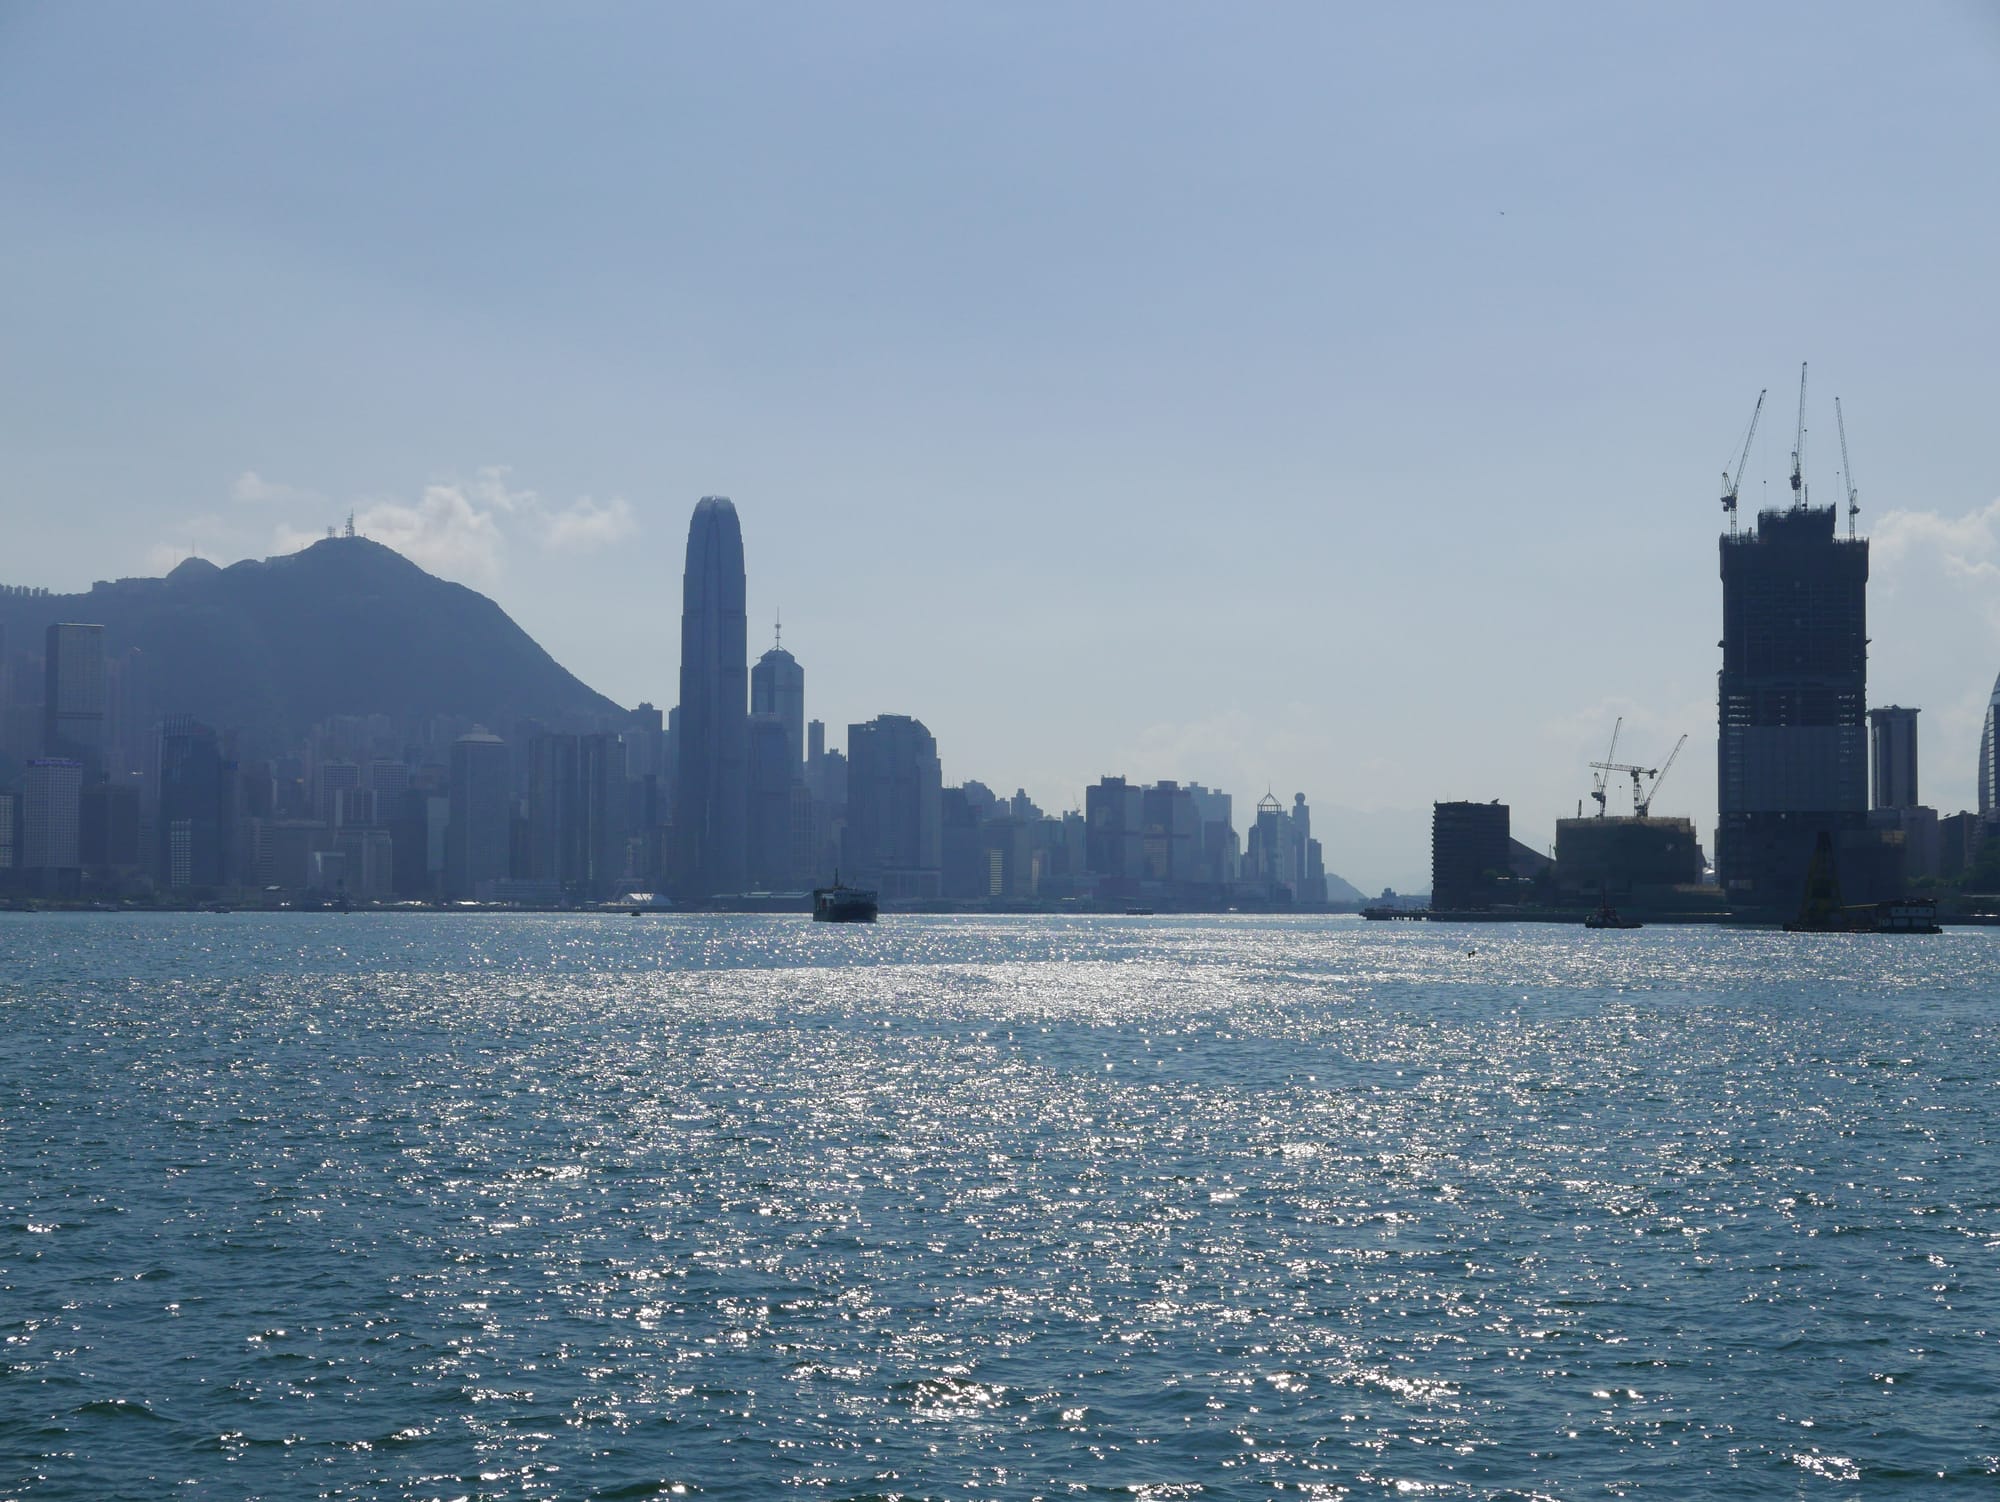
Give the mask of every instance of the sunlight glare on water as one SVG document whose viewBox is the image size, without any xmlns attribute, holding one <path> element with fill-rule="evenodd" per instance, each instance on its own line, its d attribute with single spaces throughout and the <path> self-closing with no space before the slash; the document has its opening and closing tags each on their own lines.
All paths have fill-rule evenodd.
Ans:
<svg viewBox="0 0 2000 1502">
<path fill-rule="evenodd" d="M 1811 937 L 1704 929 L 1453 928 L 1326 919 L 888 919 L 870 930 L 760 917 L 353 916 L 0 916 L 0 1496 L 644 1497 L 657 1495 L 1514 1497 L 1600 1495 L 1994 1495 L 2000 1475 L 2000 1175 L 1994 934 Z"/>
</svg>

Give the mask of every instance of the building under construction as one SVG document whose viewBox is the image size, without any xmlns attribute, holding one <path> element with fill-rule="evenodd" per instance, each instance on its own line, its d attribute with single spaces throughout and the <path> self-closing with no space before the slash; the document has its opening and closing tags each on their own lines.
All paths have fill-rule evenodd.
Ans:
<svg viewBox="0 0 2000 1502">
<path fill-rule="evenodd" d="M 1596 774 L 1591 796 L 1598 806 L 1597 816 L 1558 820 L 1556 833 L 1555 878 L 1557 902 L 1571 906 L 1609 902 L 1632 908 L 1681 909 L 1700 904 L 1697 890 L 1704 871 L 1704 857 L 1691 819 L 1652 816 L 1652 800 L 1687 740 L 1683 735 L 1663 764 L 1656 768 L 1615 761 L 1621 718 L 1605 760 L 1590 763 Z M 1619 773 L 1632 777 L 1632 816 L 1611 816 L 1608 811 L 1610 780 Z"/>
<path fill-rule="evenodd" d="M 1699 886 L 1705 862 L 1694 824 L 1689 818 L 1592 816 L 1559 820 L 1556 827 L 1555 874 L 1558 901 L 1565 906 L 1587 905 L 1607 900 L 1624 908 L 1659 908 L 1688 906 L 1688 890 Z"/>
<path fill-rule="evenodd" d="M 1869 832 L 1866 708 L 1868 542 L 1852 535 L 1857 502 L 1848 476 L 1848 537 L 1837 536 L 1835 508 L 1810 506 L 1804 475 L 1805 403 L 1802 371 L 1799 428 L 1793 451 L 1791 507 L 1760 512 L 1753 530 L 1736 531 L 1734 483 L 1722 497 L 1730 528 L 1720 540 L 1723 628 L 1718 707 L 1718 877 L 1733 907 L 1780 912 L 1797 908 L 1819 836 L 1829 835 L 1844 885 L 1858 901 L 1894 895 L 1901 875 L 1886 868 L 1884 843 Z"/>
</svg>

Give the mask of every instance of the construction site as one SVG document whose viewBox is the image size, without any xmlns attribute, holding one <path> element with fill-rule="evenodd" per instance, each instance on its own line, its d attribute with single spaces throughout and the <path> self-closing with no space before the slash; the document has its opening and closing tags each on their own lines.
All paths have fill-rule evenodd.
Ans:
<svg viewBox="0 0 2000 1502">
<path fill-rule="evenodd" d="M 1626 908 L 1660 911 L 1709 909 L 1717 905 L 1715 889 L 1703 886 L 1704 856 L 1691 818 L 1657 816 L 1651 811 L 1658 792 L 1687 741 L 1684 734 L 1657 767 L 1616 760 L 1622 718 L 1616 723 L 1605 758 L 1589 763 L 1593 778 L 1590 796 L 1596 812 L 1586 816 L 1579 802 L 1578 816 L 1557 822 L 1554 873 L 1556 902 L 1565 908 L 1607 902 Z M 1610 812 L 1616 781 L 1630 780 L 1631 813 L 1614 815 Z"/>
</svg>

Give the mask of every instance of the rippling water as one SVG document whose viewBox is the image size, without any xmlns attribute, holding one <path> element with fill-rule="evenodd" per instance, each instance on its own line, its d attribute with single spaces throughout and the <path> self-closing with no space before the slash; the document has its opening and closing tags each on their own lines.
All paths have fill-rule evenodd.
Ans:
<svg viewBox="0 0 2000 1502">
<path fill-rule="evenodd" d="M 1725 1496 L 2000 1495 L 1999 933 L 1960 930 L 1935 938 L 1361 924 L 1347 919 L 890 919 L 870 930 L 768 918 L 25 915 L 0 923 L 0 1497 L 761 1497 Z"/>
</svg>

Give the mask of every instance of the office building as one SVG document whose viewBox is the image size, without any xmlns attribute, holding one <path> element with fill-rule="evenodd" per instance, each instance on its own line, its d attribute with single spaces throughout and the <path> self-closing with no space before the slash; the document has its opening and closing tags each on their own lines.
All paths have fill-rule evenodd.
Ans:
<svg viewBox="0 0 2000 1502">
<path fill-rule="evenodd" d="M 803 768 L 805 755 L 804 671 L 793 656 L 779 644 L 759 658 L 750 675 L 751 713 L 774 715 L 785 730 L 788 756 L 793 767 Z"/>
<path fill-rule="evenodd" d="M 1509 807 L 1496 800 L 1490 803 L 1436 802 L 1433 809 L 1431 909 L 1440 912 L 1486 908 L 1494 905 L 1511 871 L 1512 849 Z"/>
<path fill-rule="evenodd" d="M 691 518 L 683 582 L 677 784 L 673 814 L 677 852 L 676 879 L 683 894 L 696 897 L 743 891 L 747 877 L 748 759 L 747 658 L 744 555 L 738 515 L 728 498 L 712 496 L 701 499 Z"/>
<path fill-rule="evenodd" d="M 942 773 L 934 739 L 922 722 L 904 715 L 884 715 L 865 723 L 849 725 L 847 741 L 847 810 L 842 863 L 842 877 L 853 884 L 877 888 L 884 900 L 932 900 L 942 892 Z"/>
<path fill-rule="evenodd" d="M 1770 913 L 1797 907 L 1819 835 L 1832 835 L 1848 900 L 1873 900 L 1883 877 L 1874 868 L 1867 829 L 1868 777 L 1865 725 L 1867 541 L 1836 537 L 1834 509 L 1801 505 L 1761 513 L 1753 530 L 1720 538 L 1720 569 L 1723 587 L 1723 660 L 1719 683 L 1717 870 L 1731 905 Z"/>
<path fill-rule="evenodd" d="M 54 622 L 46 630 L 44 663 L 43 752 L 48 757 L 73 759 L 82 763 L 87 777 L 101 776 L 104 768 L 106 707 L 106 675 L 103 625 Z"/>
<path fill-rule="evenodd" d="M 215 731 L 190 717 L 177 715 L 164 722 L 161 735 L 158 789 L 156 877 L 169 889 L 210 889 L 230 883 L 234 841 L 234 770 Z"/>
<path fill-rule="evenodd" d="M 1984 718 L 1977 772 L 1977 808 L 1983 818 L 2000 813 L 2000 678 L 1997 677 Z"/>
<path fill-rule="evenodd" d="M 761 712 L 752 715 L 749 722 L 748 843 L 748 872 L 751 889 L 767 891 L 787 890 L 804 884 L 794 858 L 793 790 L 803 790 L 801 765 L 790 727 L 777 713 Z"/>
<path fill-rule="evenodd" d="M 607 733 L 535 735 L 528 743 L 527 859 L 522 877 L 550 883 L 559 901 L 582 902 L 602 900 L 615 895 L 625 870 L 624 829 L 625 782 L 624 749 L 619 737 Z"/>
<path fill-rule="evenodd" d="M 1892 705 L 1868 711 L 1871 749 L 1871 808 L 1879 810 L 1911 809 L 1919 805 L 1917 709 Z"/>
<path fill-rule="evenodd" d="M 85 767 L 78 760 L 66 758 L 39 758 L 29 761 L 21 781 L 21 810 L 20 867 L 25 870 L 47 872 L 73 871 L 80 868 L 80 798 Z"/>
<path fill-rule="evenodd" d="M 511 875 L 512 800 L 511 764 L 506 742 L 488 732 L 475 731 L 459 738 L 452 746 L 449 782 L 449 813 L 446 838 L 445 887 L 448 896 L 458 900 L 477 899 Z"/>
<path fill-rule="evenodd" d="M 1099 878 L 1100 885 L 1114 894 L 1128 895 L 1144 877 L 1144 790 L 1121 776 L 1106 776 L 1086 789 L 1084 817 L 1086 824 L 1085 860 L 1088 872 Z"/>
<path fill-rule="evenodd" d="M 19 795 L 8 792 L 0 792 L 0 872 L 11 872 L 21 865 L 21 804 Z"/>
</svg>

